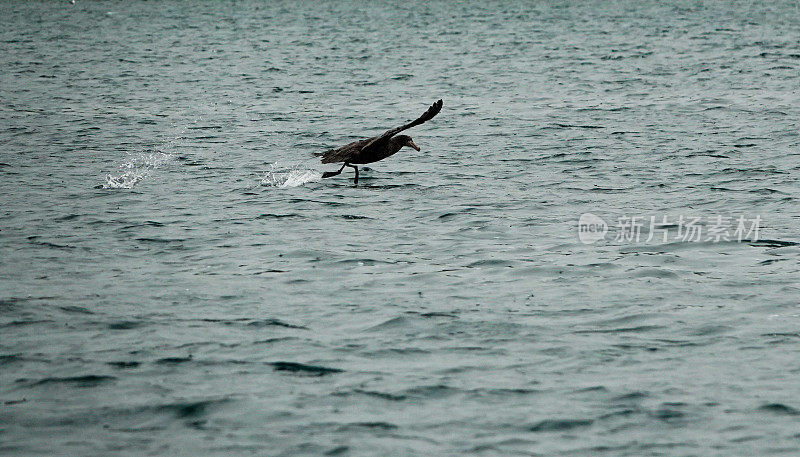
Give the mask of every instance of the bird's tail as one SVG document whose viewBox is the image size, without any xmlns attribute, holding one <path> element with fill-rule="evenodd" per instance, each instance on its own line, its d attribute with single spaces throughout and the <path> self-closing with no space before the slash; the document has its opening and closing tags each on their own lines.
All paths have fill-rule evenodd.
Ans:
<svg viewBox="0 0 800 457">
<path fill-rule="evenodd" d="M 313 155 L 317 157 L 321 157 L 321 163 L 329 163 L 342 162 L 336 156 L 336 149 L 331 149 L 323 152 L 314 152 Z"/>
</svg>

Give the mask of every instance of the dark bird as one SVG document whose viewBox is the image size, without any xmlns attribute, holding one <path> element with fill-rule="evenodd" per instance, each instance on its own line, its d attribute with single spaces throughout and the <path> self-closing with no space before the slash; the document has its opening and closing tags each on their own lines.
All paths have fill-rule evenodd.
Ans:
<svg viewBox="0 0 800 457">
<path fill-rule="evenodd" d="M 352 167 L 355 172 L 354 184 L 358 183 L 359 170 L 357 166 L 352 164 L 366 164 L 382 160 L 398 152 L 402 147 L 408 146 L 420 152 L 419 146 L 407 135 L 396 135 L 401 132 L 430 120 L 440 112 L 443 104 L 441 99 L 430 106 L 428 110 L 417 119 L 402 126 L 391 129 L 378 136 L 353 142 L 339 148 L 330 150 L 320 153 L 313 154 L 322 157 L 322 163 L 343 163 L 342 167 L 336 172 L 324 172 L 322 178 L 332 177 L 341 173 L 345 167 Z"/>
</svg>

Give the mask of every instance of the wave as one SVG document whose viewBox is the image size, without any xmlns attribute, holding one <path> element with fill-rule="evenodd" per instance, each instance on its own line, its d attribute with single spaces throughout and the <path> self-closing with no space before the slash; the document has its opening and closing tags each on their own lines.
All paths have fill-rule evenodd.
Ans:
<svg viewBox="0 0 800 457">
<path fill-rule="evenodd" d="M 344 370 L 321 366 L 304 364 L 300 363 L 283 361 L 279 361 L 270 363 L 276 371 L 283 371 L 314 376 L 324 376 L 330 374 L 340 373 Z"/>
</svg>

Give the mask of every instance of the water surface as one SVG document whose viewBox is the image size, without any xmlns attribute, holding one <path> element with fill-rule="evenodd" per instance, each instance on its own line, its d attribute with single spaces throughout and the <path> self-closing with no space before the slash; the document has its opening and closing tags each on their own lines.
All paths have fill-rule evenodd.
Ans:
<svg viewBox="0 0 800 457">
<path fill-rule="evenodd" d="M 793 455 L 799 444 L 798 222 L 800 13 L 796 2 L 709 1 L 611 2 L 89 2 L 0 2 L 0 142 L 0 449 L 4 455 L 561 455 L 580 456 Z M 325 181 L 312 153 L 372 135 L 415 117 L 440 97 L 445 108 L 434 120 L 409 132 L 423 152 L 408 150 L 364 170 L 356 187 L 350 170 Z M 717 215 L 762 219 L 759 241 L 631 242 L 619 238 L 618 217 L 700 216 L 706 229 Z M 587 211 L 606 219 L 611 229 L 604 240 L 587 246 L 578 240 L 577 221 Z"/>
</svg>

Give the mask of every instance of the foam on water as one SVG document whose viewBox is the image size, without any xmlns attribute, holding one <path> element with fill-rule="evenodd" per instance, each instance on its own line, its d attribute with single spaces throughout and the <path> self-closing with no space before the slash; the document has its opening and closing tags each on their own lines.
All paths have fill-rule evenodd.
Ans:
<svg viewBox="0 0 800 457">
<path fill-rule="evenodd" d="M 119 168 L 119 173 L 116 175 L 108 174 L 106 177 L 106 182 L 102 187 L 108 189 L 115 189 L 119 188 L 126 189 L 130 189 L 148 176 L 155 170 L 171 159 L 171 154 L 159 151 L 150 153 L 142 153 L 132 156 L 124 163 Z"/>
<path fill-rule="evenodd" d="M 272 169 L 263 176 L 260 182 L 262 186 L 276 187 L 281 188 L 291 188 L 300 186 L 310 182 L 316 182 L 321 180 L 323 174 L 318 171 L 313 169 L 304 168 L 300 165 L 296 165 L 288 169 L 280 169 L 276 163 L 271 165 Z"/>
<path fill-rule="evenodd" d="M 110 174 L 106 175 L 106 182 L 101 187 L 107 189 L 130 189 L 149 176 L 157 169 L 172 160 L 181 143 L 187 140 L 185 133 L 191 126 L 185 125 L 181 128 L 176 125 L 171 125 L 172 133 L 167 134 L 155 147 L 129 154 L 127 158 L 119 167 L 116 175 Z M 195 125 L 202 117 L 197 117 L 191 125 Z"/>
</svg>

